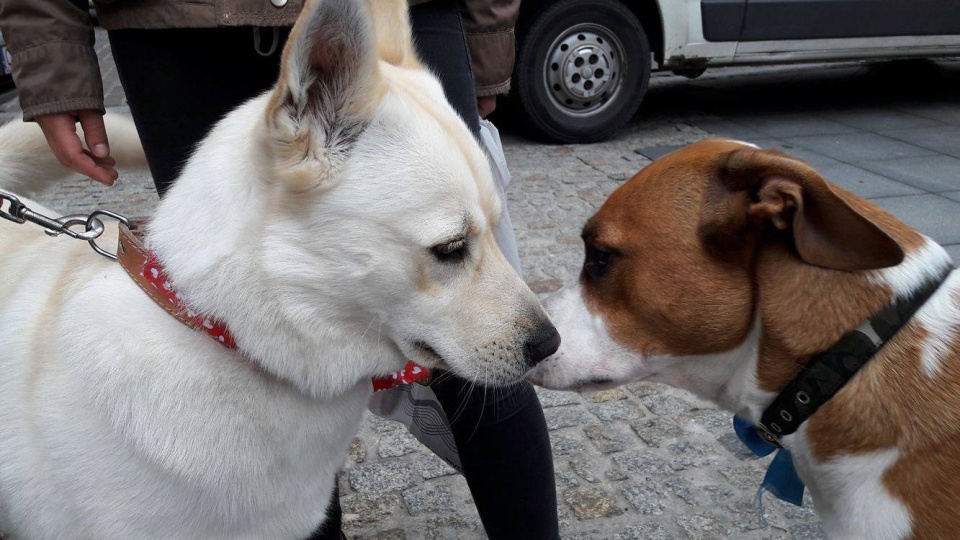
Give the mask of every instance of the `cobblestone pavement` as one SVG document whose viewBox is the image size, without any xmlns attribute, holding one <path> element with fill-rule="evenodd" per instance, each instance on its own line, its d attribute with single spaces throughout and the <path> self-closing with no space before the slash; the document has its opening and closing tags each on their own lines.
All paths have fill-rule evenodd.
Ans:
<svg viewBox="0 0 960 540">
<path fill-rule="evenodd" d="M 815 160 L 824 157 L 794 141 L 785 144 L 782 138 L 856 132 L 835 128 L 876 120 L 893 130 L 937 126 L 950 131 L 960 118 L 955 65 L 946 62 L 933 73 L 910 74 L 926 81 L 911 92 L 895 90 L 858 101 L 853 96 L 863 87 L 873 88 L 887 76 L 860 65 L 751 70 L 748 77 L 732 77 L 744 71 L 726 70 L 693 82 L 673 77 L 657 77 L 638 120 L 609 142 L 592 145 L 544 145 L 505 130 L 505 149 L 514 179 L 507 194 L 528 284 L 543 297 L 576 275 L 581 258 L 579 229 L 612 190 L 662 152 L 715 134 L 770 139 Z M 753 501 L 767 461 L 753 458 L 732 434 L 730 415 L 683 392 L 655 384 L 637 383 L 617 390 L 587 395 L 539 390 L 552 440 L 562 538 L 583 540 L 750 539 L 814 539 L 823 537 L 809 503 L 797 509 L 766 496 L 761 514 Z M 346 459 L 340 479 L 346 531 L 365 539 L 469 539 L 485 537 L 464 480 L 410 436 L 402 426 L 367 414 Z M 956 225 L 922 222 L 936 202 L 945 216 L 956 209 L 948 205 L 960 190 L 959 176 L 935 189 L 911 186 L 907 179 L 865 174 L 857 165 L 839 157 L 831 165 L 866 197 L 922 197 L 923 211 L 913 212 L 908 205 L 893 210 L 945 244 L 960 244 Z M 145 170 L 125 173 L 115 188 L 104 188 L 77 177 L 37 198 L 64 213 L 101 207 L 136 215 L 149 214 L 157 201 Z M 908 154 L 939 157 L 939 174 L 956 165 L 945 151 Z M 123 99 L 108 77 L 109 104 L 122 111 Z M 837 105 L 848 108 L 847 123 L 823 115 L 837 112 Z M 0 114 L 15 115 L 16 105 L 0 105 Z M 930 96 L 930 86 L 947 85 L 943 91 Z M 915 119 L 934 116 L 934 123 Z"/>
</svg>

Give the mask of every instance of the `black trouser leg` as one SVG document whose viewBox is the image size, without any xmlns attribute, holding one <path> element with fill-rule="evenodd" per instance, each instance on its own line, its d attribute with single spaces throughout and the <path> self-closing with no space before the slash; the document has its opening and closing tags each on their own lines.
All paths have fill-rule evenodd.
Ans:
<svg viewBox="0 0 960 540">
<path fill-rule="evenodd" d="M 559 537 L 555 480 L 550 442 L 542 409 L 532 386 L 526 382 L 507 388 L 472 387 L 468 381 L 443 374 L 435 377 L 436 382 L 431 385 L 450 420 L 464 473 L 487 534 L 491 539 L 553 540 Z"/>
<path fill-rule="evenodd" d="M 163 195 L 177 177 L 194 149 L 216 122 L 232 109 L 272 87 L 277 81 L 282 48 L 289 33 L 288 29 L 261 29 L 262 47 L 265 51 L 276 31 L 279 42 L 272 55 L 264 57 L 254 49 L 253 29 L 247 27 L 206 29 L 117 30 L 108 33 L 120 80 L 146 153 L 147 161 L 159 194 Z"/>
</svg>

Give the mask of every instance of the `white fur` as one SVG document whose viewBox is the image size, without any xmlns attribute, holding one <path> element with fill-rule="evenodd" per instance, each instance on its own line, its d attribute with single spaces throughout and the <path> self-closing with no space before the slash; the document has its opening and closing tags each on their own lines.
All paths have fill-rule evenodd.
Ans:
<svg viewBox="0 0 960 540">
<path fill-rule="evenodd" d="M 332 130 L 341 112 L 294 102 L 297 116 L 279 120 L 332 147 L 314 145 L 297 168 L 325 179 L 309 190 L 289 185 L 281 173 L 293 165 L 276 163 L 278 127 L 267 126 L 268 96 L 257 97 L 229 114 L 200 146 L 152 219 L 147 240 L 190 307 L 224 321 L 235 335 L 241 354 L 183 325 L 154 304 L 116 264 L 92 253 L 84 243 L 45 237 L 38 228 L 0 223 L 0 458 L 0 529 L 18 540 L 278 539 L 305 538 L 322 521 L 337 472 L 369 396 L 370 378 L 399 368 L 410 358 L 491 384 L 513 382 L 528 368 L 523 345 L 549 322 L 538 303 L 497 250 L 491 231 L 500 211 L 485 156 L 442 94 L 439 83 L 423 69 L 398 69 L 382 63 L 365 66 L 386 86 L 376 102 L 363 84 L 303 74 L 300 80 L 330 86 L 315 94 L 372 104 L 354 140 Z M 327 17 L 326 32 L 341 31 L 355 47 L 372 47 L 358 10 L 347 0 L 329 0 L 303 16 L 318 16 L 326 9 L 352 12 L 355 17 Z M 39 182 L 19 165 L 48 151 L 35 139 L 0 154 L 3 185 L 30 188 Z M 440 263 L 430 248 L 462 234 L 470 253 L 462 263 Z M 131 133 L 110 132 L 114 149 Z M 427 353 L 418 344 L 430 345 L 440 357 Z M 114 230 L 103 243 L 116 242 Z M 298 39 L 318 38 L 306 31 Z"/>
<path fill-rule="evenodd" d="M 756 366 L 759 326 L 757 321 L 745 341 L 733 350 L 723 353 L 697 357 L 662 355 L 643 355 L 627 350 L 611 338 L 602 317 L 591 312 L 584 302 L 580 285 L 572 284 L 549 298 L 546 306 L 563 339 L 558 351 L 529 374 L 528 378 L 534 383 L 548 388 L 590 390 L 613 387 L 637 380 L 660 382 L 681 388 L 752 418 L 763 411 L 759 404 L 773 399 L 774 395 L 760 390 L 756 382 Z"/>
<path fill-rule="evenodd" d="M 855 455 L 846 455 L 819 462 L 813 459 L 804 424 L 794 435 L 785 438 L 784 443 L 790 450 L 799 474 L 809 489 L 822 524 L 825 535 L 832 540 L 901 540 L 909 537 L 912 529 L 911 519 L 908 509 L 888 491 L 882 480 L 884 473 L 898 460 L 899 452 L 894 448 L 882 451 Z"/>
<path fill-rule="evenodd" d="M 960 330 L 960 308 L 953 299 L 960 284 L 960 273 L 954 271 L 937 292 L 921 308 L 916 314 L 911 324 L 920 324 L 928 333 L 922 347 L 921 361 L 925 374 L 934 378 L 940 371 L 941 363 L 951 351 L 951 347 L 958 337 Z M 940 245 L 925 237 L 925 243 L 920 249 L 907 253 L 904 262 L 897 266 L 877 272 L 873 279 L 892 288 L 896 298 L 905 298 L 929 281 L 938 277 L 942 270 L 952 264 L 949 255 Z"/>
<path fill-rule="evenodd" d="M 36 123 L 14 120 L 0 128 L 0 179 L 3 183 L 2 188 L 20 195 L 30 195 L 42 184 L 64 178 L 72 173 L 61 165 L 50 151 L 39 127 Z M 104 123 L 109 135 L 110 150 L 118 168 L 142 167 L 147 164 L 135 126 L 127 117 L 109 112 L 104 117 Z M 78 136 L 83 140 L 83 130 L 78 127 Z M 42 179 L 43 183 L 37 183 L 34 179 Z"/>
<path fill-rule="evenodd" d="M 905 298 L 929 281 L 938 277 L 943 270 L 951 265 L 951 258 L 945 249 L 928 237 L 924 237 L 924 244 L 918 249 L 905 253 L 905 257 L 901 264 L 874 272 L 872 278 L 875 283 L 879 283 L 889 286 L 893 292 L 893 298 Z"/>
<path fill-rule="evenodd" d="M 956 302 L 957 295 L 960 290 L 960 272 L 954 271 L 940 288 L 915 315 L 914 321 L 925 329 L 927 334 L 922 346 L 921 360 L 925 373 L 930 377 L 935 377 L 940 371 L 943 361 L 948 358 L 960 337 L 960 305 Z"/>
</svg>

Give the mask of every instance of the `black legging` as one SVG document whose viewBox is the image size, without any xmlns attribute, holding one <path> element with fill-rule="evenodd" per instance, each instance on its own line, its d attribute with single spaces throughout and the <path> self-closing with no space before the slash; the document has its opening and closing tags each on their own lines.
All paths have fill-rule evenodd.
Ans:
<svg viewBox="0 0 960 540">
<path fill-rule="evenodd" d="M 272 87 L 278 77 L 280 52 L 289 33 L 286 28 L 276 32 L 279 39 L 275 52 L 264 57 L 254 50 L 252 28 L 220 28 L 214 29 L 142 30 L 111 30 L 109 36 L 120 79 L 145 150 L 151 172 L 161 197 L 174 181 L 195 146 L 221 117 L 243 102 Z M 488 537 L 495 539 L 553 540 L 559 538 L 552 454 L 543 413 L 532 387 L 527 382 L 507 389 L 470 388 L 469 382 L 443 374 L 432 386 L 449 418 L 456 420 L 451 425 L 466 478 Z M 480 132 L 469 56 L 455 2 L 439 1 L 411 7 L 411 20 L 421 58 L 440 78 L 448 99 L 475 133 Z M 333 497 L 328 519 L 310 540 L 338 538 L 342 520 L 337 496 Z M 260 51 L 268 51 L 275 33 L 273 29 L 260 29 Z"/>
</svg>

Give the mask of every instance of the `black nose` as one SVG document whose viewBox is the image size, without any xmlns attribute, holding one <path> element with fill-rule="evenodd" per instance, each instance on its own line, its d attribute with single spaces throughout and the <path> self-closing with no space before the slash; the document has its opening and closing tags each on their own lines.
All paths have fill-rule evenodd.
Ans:
<svg viewBox="0 0 960 540">
<path fill-rule="evenodd" d="M 525 343 L 526 360 L 532 366 L 537 364 L 557 351 L 560 345 L 561 341 L 560 335 L 552 324 L 546 323 Z"/>
</svg>

